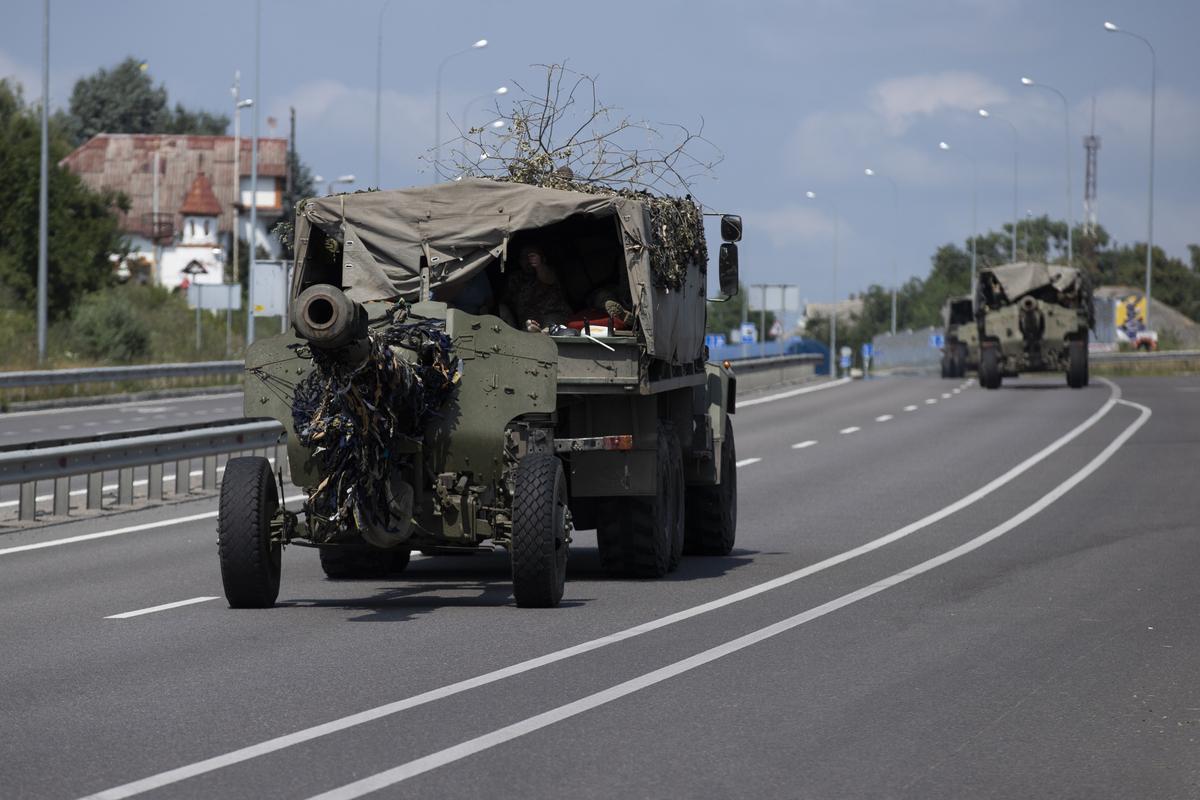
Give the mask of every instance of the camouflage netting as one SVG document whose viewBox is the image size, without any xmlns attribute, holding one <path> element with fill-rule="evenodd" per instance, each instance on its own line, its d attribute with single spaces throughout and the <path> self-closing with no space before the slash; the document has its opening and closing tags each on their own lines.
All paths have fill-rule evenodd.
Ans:
<svg viewBox="0 0 1200 800">
<path fill-rule="evenodd" d="M 440 414 L 460 377 L 460 366 L 441 320 L 408 319 L 403 302 L 389 312 L 387 324 L 369 332 L 368 355 L 358 366 L 348 366 L 313 348 L 313 371 L 296 386 L 293 403 L 293 422 L 300 445 L 313 450 L 321 474 L 325 476 L 304 503 L 308 516 L 330 524 L 322 532 L 328 541 L 370 528 L 393 530 L 387 503 L 390 477 L 402 466 L 406 457 L 394 451 L 403 439 L 420 439 L 432 419 Z M 418 354 L 415 362 L 406 361 L 393 347 L 403 348 Z"/>
</svg>

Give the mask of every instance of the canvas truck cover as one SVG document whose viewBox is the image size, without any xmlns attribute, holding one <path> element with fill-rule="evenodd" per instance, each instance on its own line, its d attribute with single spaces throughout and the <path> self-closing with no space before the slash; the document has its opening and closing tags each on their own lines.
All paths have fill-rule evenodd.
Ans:
<svg viewBox="0 0 1200 800">
<path fill-rule="evenodd" d="M 989 268 L 985 271 L 990 273 L 1009 302 L 1014 302 L 1021 297 L 1043 287 L 1050 286 L 1061 295 L 1079 294 L 1081 279 L 1079 270 L 1069 267 L 1033 262 L 1022 262 Z"/>
<path fill-rule="evenodd" d="M 351 299 L 361 302 L 402 297 L 414 301 L 419 295 L 421 258 L 429 259 L 432 287 L 466 280 L 498 259 L 506 259 L 510 237 L 519 232 L 529 232 L 578 216 L 614 219 L 613 235 L 622 237 L 628 278 L 638 323 L 650 355 L 676 363 L 694 362 L 703 353 L 706 277 L 700 268 L 689 270 L 684 286 L 671 290 L 654 284 L 647 245 L 649 219 L 643 204 L 625 197 L 541 188 L 517 183 L 465 178 L 458 181 L 408 189 L 345 194 L 307 200 L 298 211 L 295 234 L 296 272 L 293 295 L 302 288 L 310 246 L 319 246 L 313 229 L 342 244 L 341 285 Z M 571 269 L 571 264 L 561 264 L 559 270 Z"/>
</svg>

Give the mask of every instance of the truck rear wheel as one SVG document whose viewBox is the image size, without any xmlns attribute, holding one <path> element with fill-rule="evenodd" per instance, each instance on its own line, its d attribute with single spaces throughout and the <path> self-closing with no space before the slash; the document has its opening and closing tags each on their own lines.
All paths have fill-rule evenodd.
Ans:
<svg viewBox="0 0 1200 800">
<path fill-rule="evenodd" d="M 682 554 L 682 537 L 679 530 L 683 517 L 683 502 L 682 459 L 679 442 L 669 424 L 660 422 L 657 430 L 656 493 L 651 497 L 621 497 L 609 514 L 605 514 L 597 530 L 600 559 L 605 570 L 614 576 L 630 578 L 661 578 L 679 561 L 673 554 L 677 551 Z"/>
<path fill-rule="evenodd" d="M 393 550 L 382 550 L 375 548 L 357 547 L 353 545 L 336 545 L 319 548 L 320 565 L 327 578 L 333 580 L 372 579 L 390 577 L 402 573 L 410 563 L 411 551 L 407 548 L 400 548 Z"/>
<path fill-rule="evenodd" d="M 544 608 L 557 606 L 563 596 L 570 531 L 570 526 L 565 475 L 558 457 L 543 453 L 535 453 L 523 457 L 516 468 L 513 507 L 512 538 L 510 547 L 514 598 L 519 608 Z"/>
<path fill-rule="evenodd" d="M 1068 367 L 1066 375 L 1068 386 L 1072 388 L 1082 388 L 1088 384 L 1088 355 L 1086 343 L 1079 339 L 1068 341 Z"/>
<path fill-rule="evenodd" d="M 685 518 L 687 522 L 685 552 L 698 555 L 725 556 L 731 552 L 735 544 L 737 515 L 737 482 L 736 451 L 731 421 L 727 416 L 725 426 L 725 437 L 721 450 L 720 484 L 714 485 L 696 485 L 687 487 Z"/>
<path fill-rule="evenodd" d="M 272 540 L 270 526 L 278 508 L 276 485 L 267 459 L 260 457 L 233 458 L 226 463 L 220 494 L 217 531 L 219 561 L 225 596 L 231 608 L 266 608 L 274 605 L 280 588 L 282 544 Z"/>
<path fill-rule="evenodd" d="M 979 372 L 980 384 L 987 389 L 996 389 L 1001 386 L 1002 380 L 998 354 L 996 346 L 983 347 L 981 352 Z"/>
</svg>

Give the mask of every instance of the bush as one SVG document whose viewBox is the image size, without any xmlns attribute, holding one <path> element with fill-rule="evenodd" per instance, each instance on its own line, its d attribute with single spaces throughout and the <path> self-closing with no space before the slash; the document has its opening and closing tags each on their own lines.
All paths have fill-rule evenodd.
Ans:
<svg viewBox="0 0 1200 800">
<path fill-rule="evenodd" d="M 148 325 L 132 309 L 124 292 L 118 289 L 102 291 L 85 296 L 74 313 L 71 326 L 71 338 L 75 352 L 85 357 L 103 362 L 129 363 L 144 358 L 150 350 L 151 333 Z"/>
</svg>

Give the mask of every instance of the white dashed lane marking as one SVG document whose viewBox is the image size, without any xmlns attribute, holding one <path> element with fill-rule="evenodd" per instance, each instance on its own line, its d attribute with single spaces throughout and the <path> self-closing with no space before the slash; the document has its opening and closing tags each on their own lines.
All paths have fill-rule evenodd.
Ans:
<svg viewBox="0 0 1200 800">
<path fill-rule="evenodd" d="M 857 426 L 852 426 L 840 430 L 839 433 L 844 435 L 847 434 L 851 434 L 859 431 L 861 428 Z"/>
<path fill-rule="evenodd" d="M 926 405 L 927 404 L 935 404 L 938 402 L 937 399 L 933 398 L 929 398 L 925 400 Z"/>
<path fill-rule="evenodd" d="M 106 616 L 105 619 L 126 619 L 181 607 L 210 601 L 218 599 L 216 596 L 203 596 L 142 609 Z"/>
<path fill-rule="evenodd" d="M 741 467 L 753 464 L 761 461 L 763 459 L 756 457 L 741 460 L 736 462 L 736 467 Z"/>
<path fill-rule="evenodd" d="M 818 442 L 815 440 L 806 440 L 792 445 L 792 449 L 804 449 L 816 445 Z"/>
<path fill-rule="evenodd" d="M 885 422 L 893 419 L 893 415 L 889 414 L 885 414 L 876 418 L 876 422 Z"/>
<path fill-rule="evenodd" d="M 951 394 L 949 393 L 944 393 L 941 395 L 942 399 L 949 399 L 951 398 Z"/>
<path fill-rule="evenodd" d="M 904 407 L 903 411 L 909 412 L 914 411 L 918 409 L 918 406 L 914 405 L 909 405 Z"/>
</svg>

